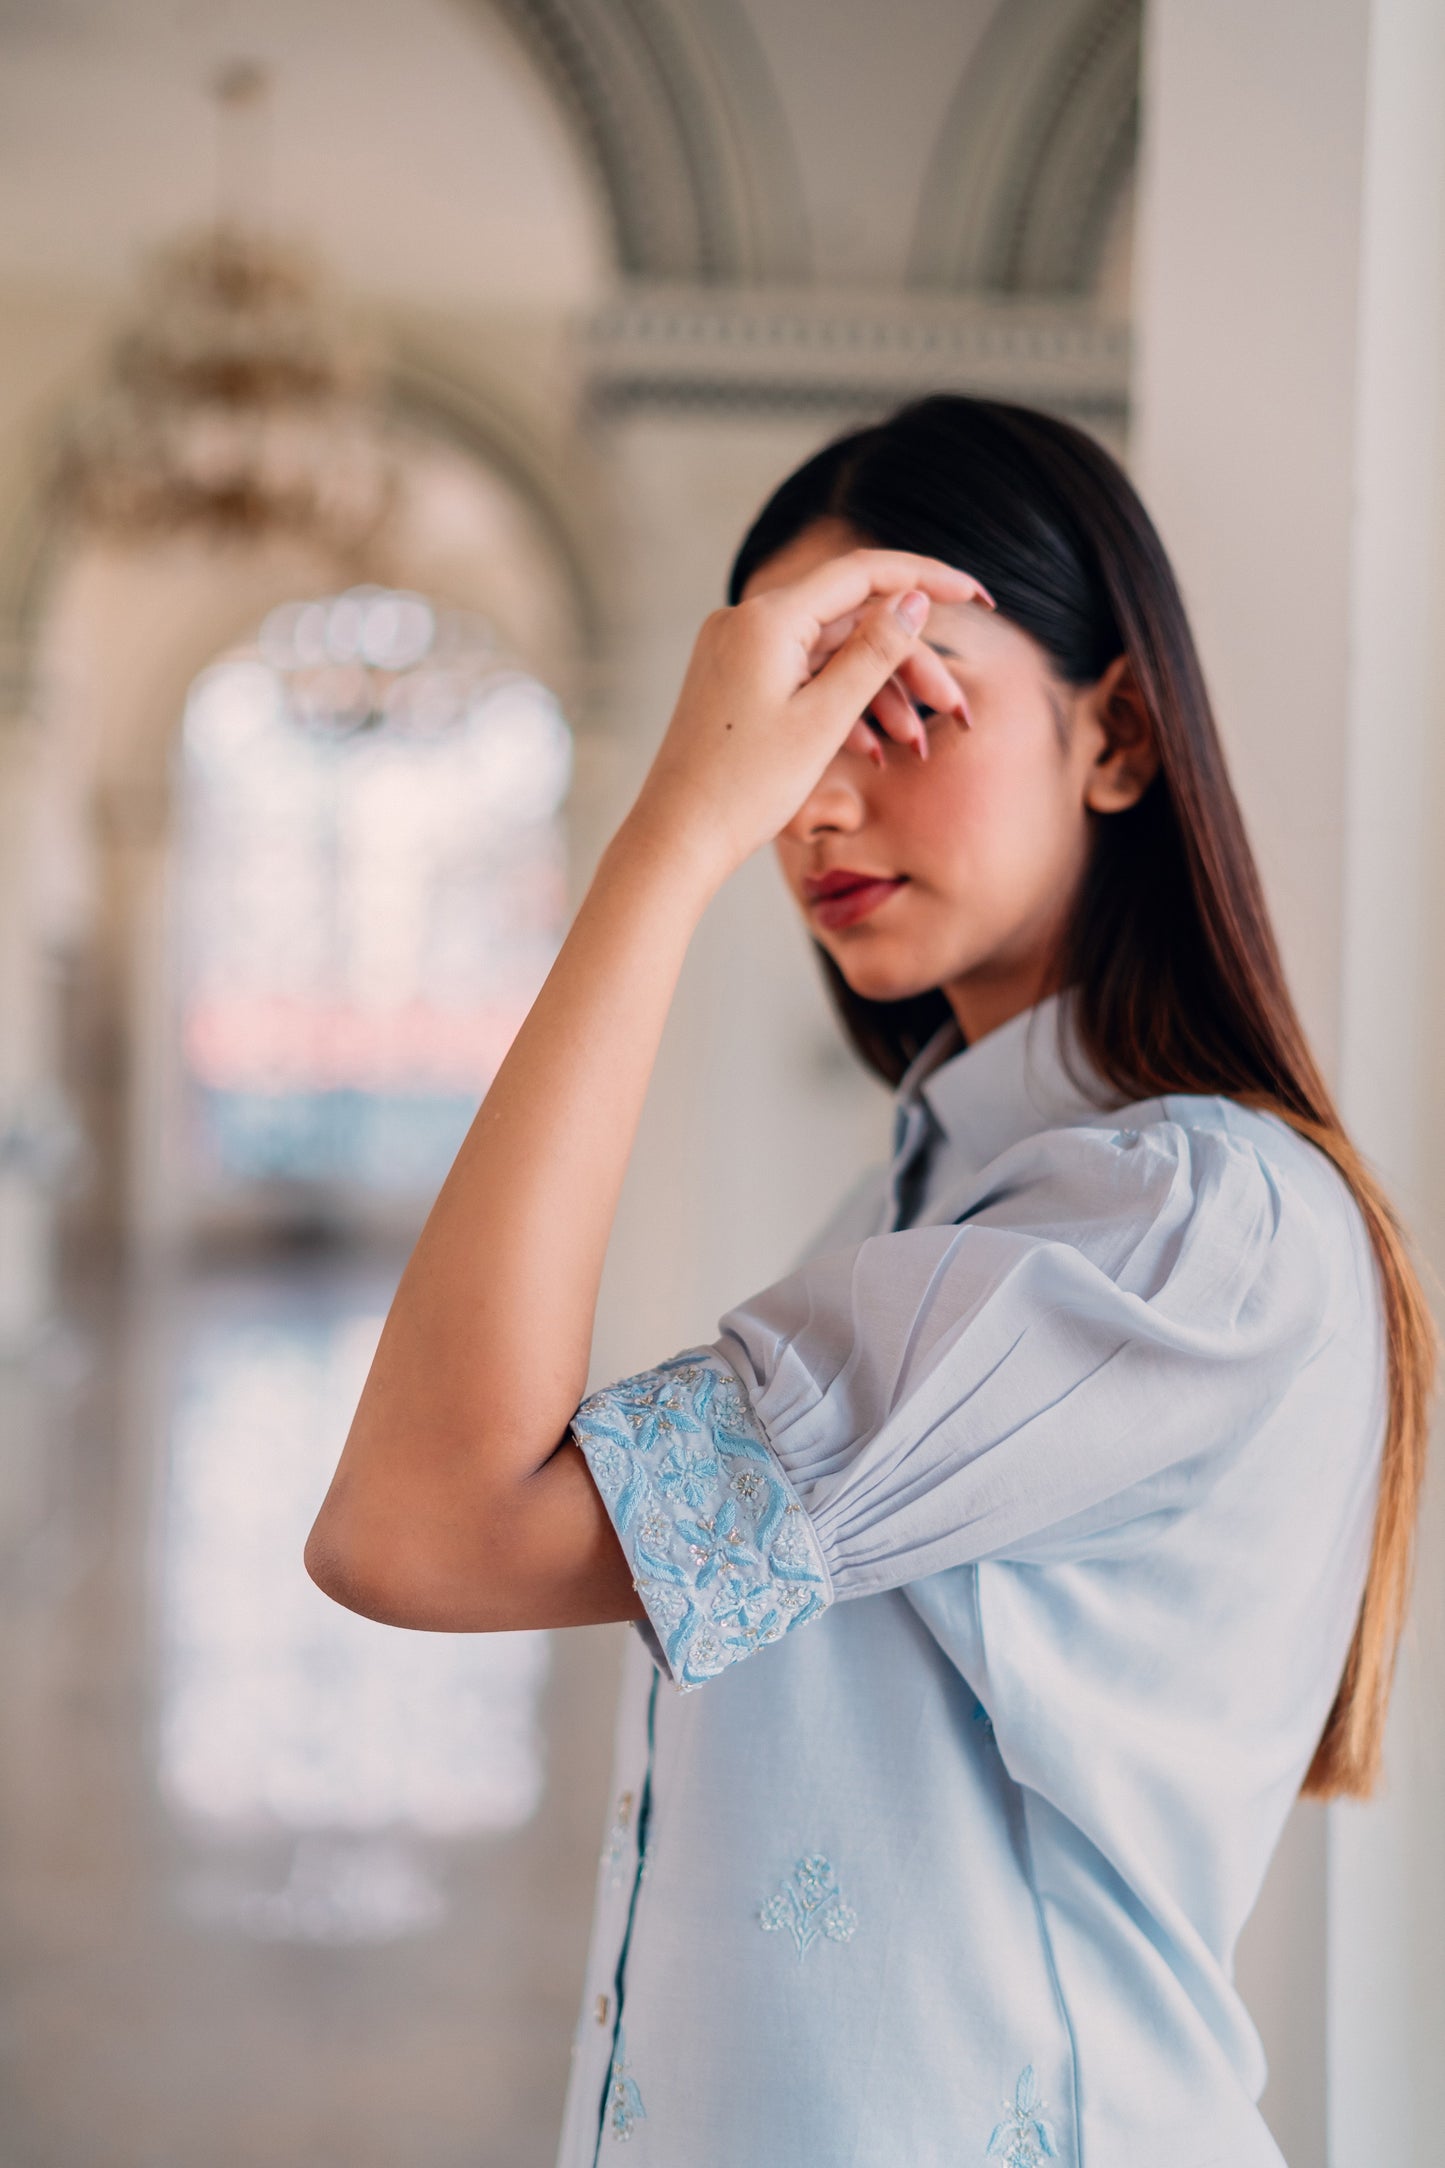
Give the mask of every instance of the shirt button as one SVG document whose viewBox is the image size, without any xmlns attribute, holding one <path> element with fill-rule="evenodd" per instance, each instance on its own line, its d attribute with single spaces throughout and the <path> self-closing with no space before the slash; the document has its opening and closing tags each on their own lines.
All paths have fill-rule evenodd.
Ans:
<svg viewBox="0 0 1445 2168">
<path fill-rule="evenodd" d="M 1129 1149 L 1137 1145 L 1140 1140 L 1140 1131 L 1133 1129 L 1122 1129 L 1114 1133 L 1112 1141 L 1118 1146 L 1124 1149 Z"/>
<path fill-rule="evenodd" d="M 596 2001 L 596 2023 L 600 2026 L 605 2026 L 608 2020 L 610 2009 L 610 1998 L 605 1994 L 598 1994 Z"/>
</svg>

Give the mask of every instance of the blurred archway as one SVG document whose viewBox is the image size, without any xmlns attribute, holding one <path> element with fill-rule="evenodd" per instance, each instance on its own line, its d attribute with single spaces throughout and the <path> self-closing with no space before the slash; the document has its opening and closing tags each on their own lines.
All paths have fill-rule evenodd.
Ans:
<svg viewBox="0 0 1445 2168">
<path fill-rule="evenodd" d="M 524 809 L 527 791 L 498 748 L 532 742 L 541 778 L 557 706 L 585 681 L 589 629 L 573 566 L 556 544 L 554 525 L 513 483 L 472 454 L 414 431 L 404 437 L 403 489 L 377 568 L 441 622 L 485 626 L 493 649 L 470 657 L 467 701 L 430 733 L 395 716 L 351 733 L 343 716 L 296 721 L 255 635 L 288 607 L 336 592 L 338 567 L 307 543 L 265 536 L 246 546 L 82 541 L 57 565 L 39 641 L 50 706 L 38 798 L 48 848 L 34 854 L 39 911 L 60 959 L 61 1070 L 95 1145 L 94 1179 L 72 1214 L 75 1239 L 146 1247 L 176 1239 L 199 1199 L 179 1128 L 176 972 L 200 969 L 199 914 L 254 954 L 258 937 L 216 900 L 251 852 L 250 896 L 278 909 L 277 879 L 257 883 L 255 851 L 281 852 L 330 928 L 321 943 L 331 958 L 334 1036 L 350 1029 L 356 1085 L 360 1027 L 335 1011 L 348 941 L 355 947 L 366 863 L 396 882 L 403 822 L 412 840 L 410 909 L 416 972 L 445 972 L 471 940 L 476 985 L 494 953 L 482 894 L 503 850 L 503 797 Z M 479 1098 L 497 1047 L 525 1009 L 523 990 L 564 917 L 566 884 L 553 803 L 541 822 L 524 818 L 534 894 L 532 961 L 524 968 L 512 943 L 510 993 L 476 1001 L 466 1027 L 452 1001 L 450 1068 L 438 1048 L 439 1014 L 412 1017 L 415 1083 L 425 1062 L 416 1033 L 432 1029 L 434 1079 L 450 1092 L 453 1143 L 465 1100 Z M 435 1150 L 393 1194 L 416 1213 L 439 1165 Z M 229 1032 L 234 1057 L 238 1010 L 224 1026 L 213 1003 L 209 1019 L 192 1016 L 193 1037 Z M 426 931 L 417 917 L 424 860 L 433 868 Z M 520 871 L 507 899 L 493 881 L 495 908 L 516 913 Z M 309 928 L 294 924 L 286 944 L 295 967 Z M 348 882 L 354 915 L 349 936 L 336 918 Z M 213 946 L 207 977 L 214 997 L 221 965 Z M 376 1025 L 369 1074 L 382 1076 Z M 322 1194 L 321 1163 L 313 1154 L 309 1174 Z M 293 1150 L 303 1120 L 292 1098 Z M 357 844 L 371 804 L 370 843 Z M 328 1110 L 334 1151 L 339 1104 Z M 451 682 L 440 660 L 430 682 Z M 470 1057 L 455 1048 L 470 1029 Z"/>
</svg>

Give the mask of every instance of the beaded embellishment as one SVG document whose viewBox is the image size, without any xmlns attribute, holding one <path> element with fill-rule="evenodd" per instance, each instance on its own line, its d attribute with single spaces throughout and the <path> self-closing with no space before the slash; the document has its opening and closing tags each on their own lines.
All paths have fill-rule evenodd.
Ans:
<svg viewBox="0 0 1445 2168">
<path fill-rule="evenodd" d="M 646 2111 L 637 2083 L 627 2070 L 624 2035 L 619 2028 L 615 2042 L 605 2114 L 606 2125 L 613 2139 L 622 2143 L 630 2139 L 638 2123 L 646 2119 Z"/>
<path fill-rule="evenodd" d="M 819 1935 L 837 1944 L 850 1943 L 859 1926 L 857 1914 L 844 1900 L 830 1861 L 820 1853 L 801 1858 L 790 1876 L 759 1910 L 758 1921 L 764 1932 L 787 1932 L 792 1938 L 800 1964 Z"/>
<path fill-rule="evenodd" d="M 995 2126 L 986 2148 L 986 2158 L 1001 2160 L 1005 2168 L 1038 2168 L 1041 2162 L 1058 2158 L 1058 2150 L 1054 2130 L 1042 2112 L 1046 2104 L 1042 2099 L 1033 2065 L 1028 2065 L 1018 2077 L 1012 2102 L 1004 2100 L 1005 2117 Z"/>
<path fill-rule="evenodd" d="M 601 1862 L 609 1887 L 620 1888 L 626 1880 L 626 1868 L 632 1845 L 631 1825 L 634 1796 L 630 1790 L 624 1790 L 619 1796 L 613 1818 L 604 1842 Z"/>
<path fill-rule="evenodd" d="M 635 1584 L 677 1684 L 687 1690 L 822 1612 L 828 1600 L 826 1571 L 813 1529 L 730 1365 L 711 1348 L 702 1347 L 585 1398 L 571 1424 L 631 1563 Z"/>
</svg>

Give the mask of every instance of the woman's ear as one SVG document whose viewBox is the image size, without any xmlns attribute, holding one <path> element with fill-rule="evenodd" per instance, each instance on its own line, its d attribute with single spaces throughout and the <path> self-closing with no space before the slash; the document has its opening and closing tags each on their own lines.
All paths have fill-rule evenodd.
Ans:
<svg viewBox="0 0 1445 2168">
<path fill-rule="evenodd" d="M 1093 811 L 1105 813 L 1122 811 L 1138 802 L 1157 771 L 1160 759 L 1153 729 L 1127 656 L 1119 655 L 1085 696 L 1101 741 L 1085 780 L 1085 804 Z"/>
</svg>

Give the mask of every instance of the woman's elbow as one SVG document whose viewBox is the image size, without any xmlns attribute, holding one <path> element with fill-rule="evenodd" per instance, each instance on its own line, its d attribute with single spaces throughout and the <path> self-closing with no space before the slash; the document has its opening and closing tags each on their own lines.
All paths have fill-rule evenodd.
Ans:
<svg viewBox="0 0 1445 2168">
<path fill-rule="evenodd" d="M 384 1557 L 377 1557 L 373 1550 L 323 1508 L 307 1539 L 303 1554 L 305 1570 L 316 1587 L 336 1604 L 379 1622 L 394 1625 L 411 1625 L 404 1593 L 397 1585 L 397 1576 Z"/>
<path fill-rule="evenodd" d="M 339 1605 L 378 1623 L 410 1630 L 468 1632 L 499 1630 L 511 1624 L 505 1576 L 489 1568 L 490 1545 L 475 1546 L 465 1564 L 455 1556 L 453 1543 L 445 1538 L 428 1541 L 424 1531 L 404 1520 L 390 1519 L 383 1525 L 372 1524 L 353 1513 L 336 1510 L 329 1500 L 318 1516 L 304 1547 L 305 1572 L 322 1593 Z"/>
</svg>

